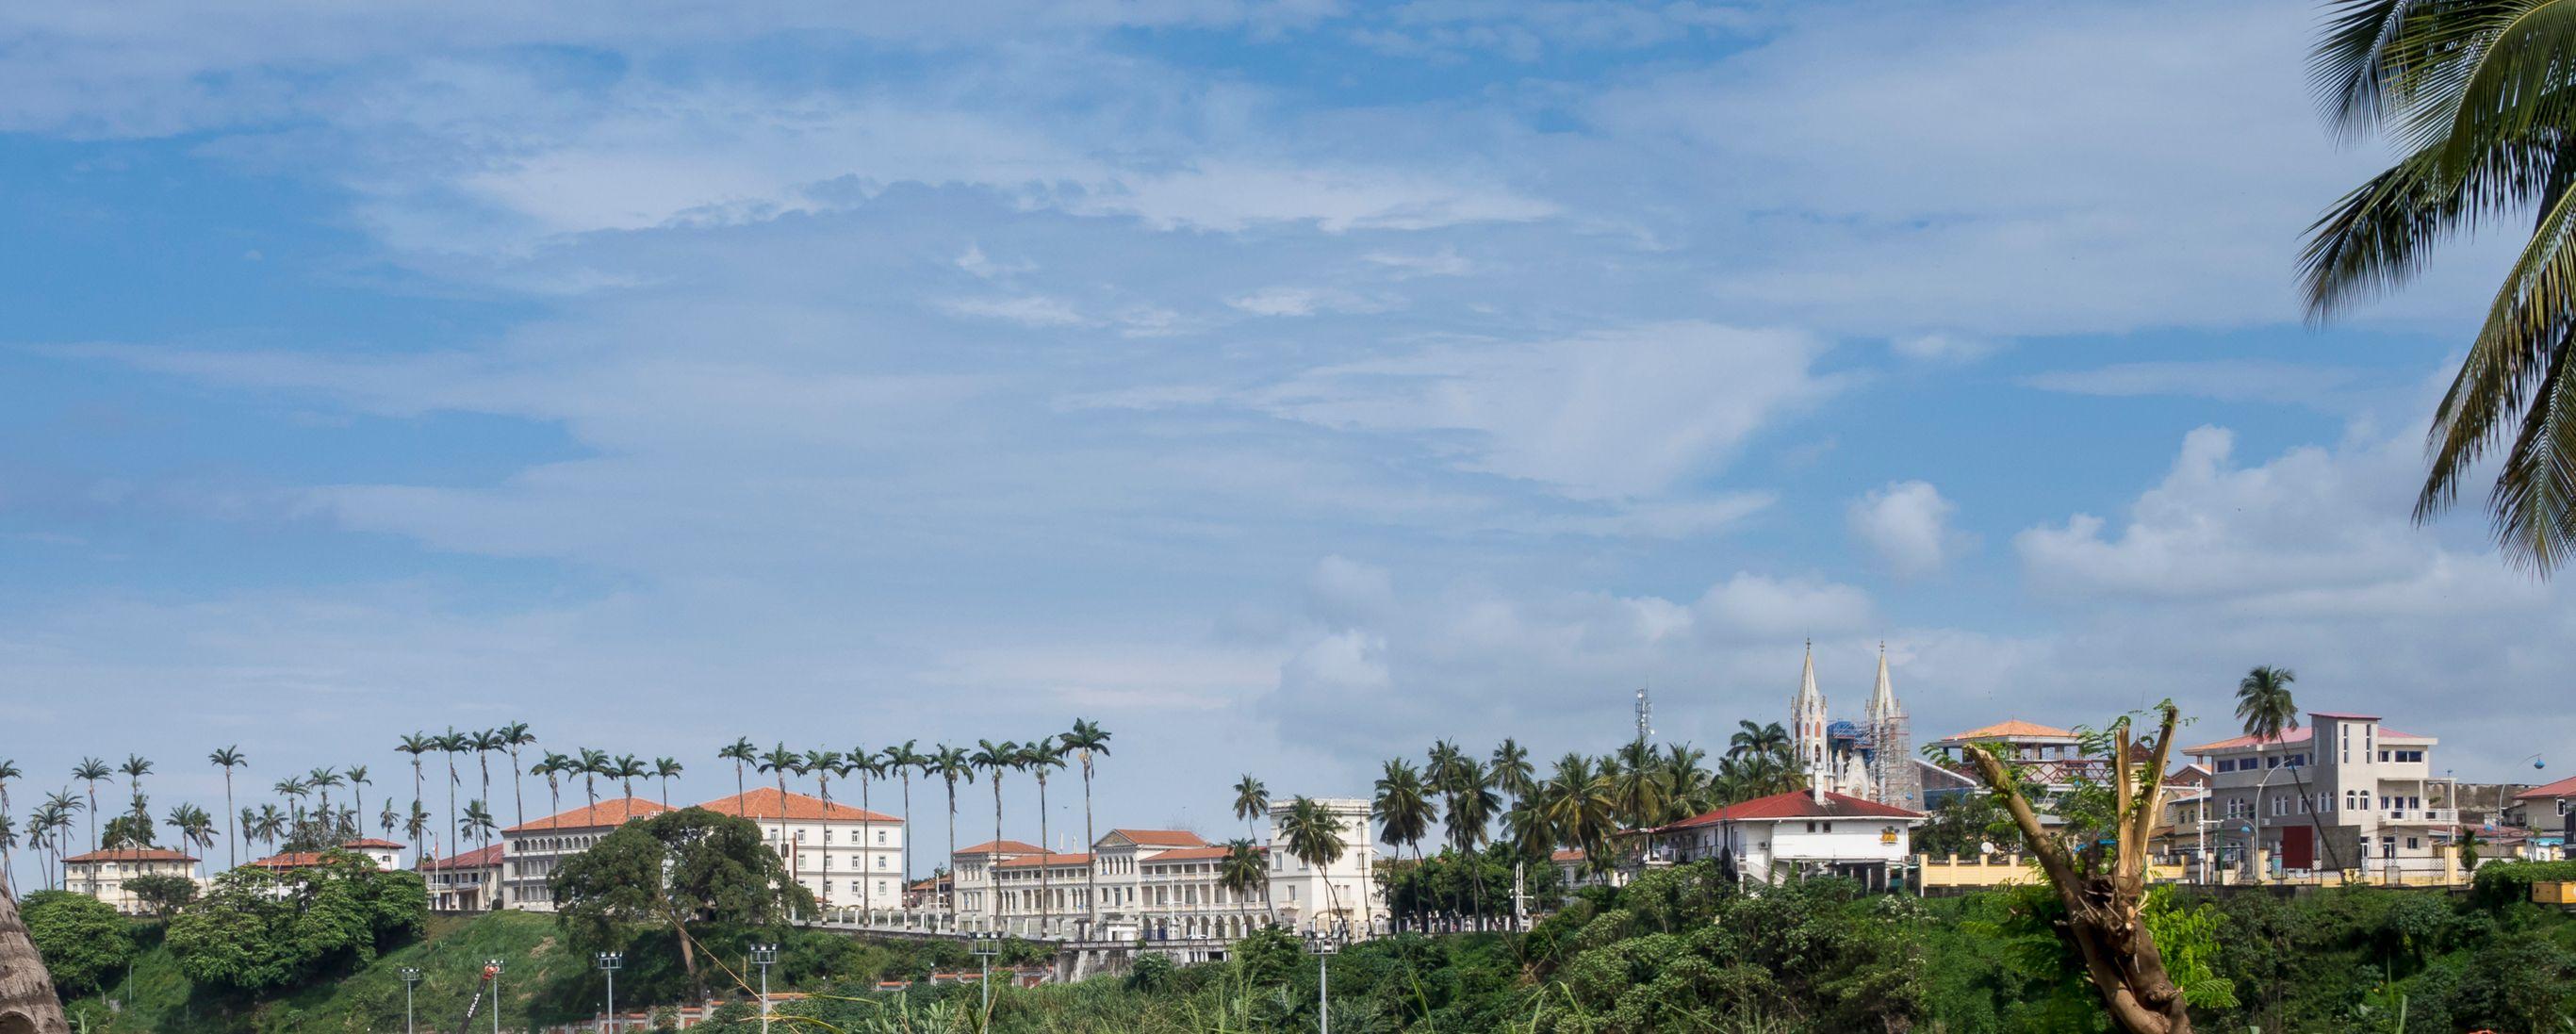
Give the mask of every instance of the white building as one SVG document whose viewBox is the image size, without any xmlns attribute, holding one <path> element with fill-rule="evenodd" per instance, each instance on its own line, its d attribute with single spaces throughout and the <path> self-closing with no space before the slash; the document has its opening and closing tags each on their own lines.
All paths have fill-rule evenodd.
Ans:
<svg viewBox="0 0 2576 1034">
<path fill-rule="evenodd" d="M 1923 821 L 1923 814 L 1835 792 L 1798 790 L 1745 801 L 1652 830 L 1647 865 L 1680 864 L 1715 859 L 1731 860 L 1743 881 L 1773 883 L 1805 875 L 1837 875 L 1857 879 L 1877 890 L 1889 887 L 1892 874 L 1909 858 L 1911 829 Z"/>
<path fill-rule="evenodd" d="M 2248 842 L 2268 853 L 2273 868 L 2286 872 L 2352 871 L 2372 880 L 2439 877 L 2444 871 L 2444 849 L 2458 820 L 2455 808 L 2426 806 L 2428 800 L 2440 800 L 2428 755 L 2438 739 L 2387 729 L 2377 716 L 2310 711 L 2308 725 L 2274 739 L 2240 736 L 2184 749 L 2210 770 L 2211 804 L 2229 848 L 2243 848 Z"/>
<path fill-rule="evenodd" d="M 346 842 L 341 845 L 343 849 L 367 858 L 381 870 L 396 870 L 402 868 L 400 854 L 408 845 L 379 838 L 365 838 Z"/>
<path fill-rule="evenodd" d="M 195 869 L 197 859 L 183 852 L 160 848 L 122 848 L 89 852 L 64 859 L 64 889 L 93 897 L 110 905 L 122 914 L 141 914 L 147 909 L 125 884 L 131 879 L 149 876 L 176 876 L 196 882 Z"/>
<path fill-rule="evenodd" d="M 747 818 L 761 827 L 764 841 L 779 852 L 792 873 L 826 911 L 849 910 L 895 911 L 902 908 L 903 876 L 901 871 L 904 827 L 900 818 L 792 792 L 783 795 L 775 788 L 762 788 L 698 805 L 710 811 Z"/>
<path fill-rule="evenodd" d="M 996 889 L 998 865 L 1009 860 L 1042 854 L 1041 848 L 1033 844 L 1008 839 L 985 842 L 958 849 L 951 859 L 952 910 L 960 921 L 985 920 L 985 925 L 977 929 L 990 928 L 991 921 L 999 915 L 1000 903 Z"/>
<path fill-rule="evenodd" d="M 423 865 L 422 870 L 432 910 L 466 912 L 490 910 L 499 906 L 506 841 L 445 859 L 432 860 Z"/>
<path fill-rule="evenodd" d="M 653 800 L 632 797 L 609 799 L 502 830 L 503 905 L 535 911 L 555 911 L 548 880 L 564 860 L 588 848 L 626 822 L 649 818 L 671 809 Z"/>
</svg>

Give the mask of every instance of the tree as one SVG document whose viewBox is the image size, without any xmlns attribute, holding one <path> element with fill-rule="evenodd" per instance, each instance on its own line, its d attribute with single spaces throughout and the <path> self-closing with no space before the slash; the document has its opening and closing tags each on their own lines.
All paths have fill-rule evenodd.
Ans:
<svg viewBox="0 0 2576 1034">
<path fill-rule="evenodd" d="M 427 734 L 416 733 L 403 736 L 395 749 L 409 756 L 415 777 L 414 809 L 419 809 L 423 798 L 423 755 L 437 749 L 437 741 Z M 415 849 L 415 869 L 429 857 L 429 846 L 425 838 L 417 830 L 411 834 Z"/>
<path fill-rule="evenodd" d="M 2345 0 L 2335 5 L 2310 61 L 2331 125 L 2350 137 L 2386 132 L 2404 151 L 2395 163 L 2337 200 L 2312 224 L 2300 263 L 2311 318 L 2324 319 L 2414 278 L 2438 242 L 2481 226 L 2532 218 L 2530 233 L 2491 301 L 2428 431 L 2429 469 L 2413 510 L 2417 521 L 2429 520 L 2454 503 L 2462 483 L 2504 445 L 2487 501 L 2492 533 L 2507 559 L 2548 576 L 2576 542 L 2576 459 L 2567 455 L 2576 426 L 2576 380 L 2569 377 L 2576 333 L 2576 188 L 2564 141 L 2576 118 L 2569 104 L 2568 60 L 2576 42 L 2563 5 L 2539 0 L 2493 3 L 2432 3 L 2425 0 Z"/>
<path fill-rule="evenodd" d="M 178 844 L 210 852 L 214 827 L 213 818 L 201 808 L 193 804 L 183 804 L 172 808 L 164 823 L 173 828 Z"/>
<path fill-rule="evenodd" d="M 955 838 L 957 811 L 956 794 L 957 784 L 961 779 L 971 783 L 974 779 L 976 770 L 963 749 L 941 743 L 930 756 L 932 769 L 942 778 L 946 786 L 947 806 L 948 858 L 954 860 L 956 851 Z M 955 906 L 953 883 L 949 904 L 952 914 Z"/>
<path fill-rule="evenodd" d="M 488 847 L 493 834 L 497 832 L 497 821 L 482 800 L 469 800 L 463 814 L 463 832 L 466 836 L 478 838 L 483 845 Z"/>
<path fill-rule="evenodd" d="M 667 810 L 669 806 L 670 781 L 684 773 L 684 766 L 677 759 L 665 756 L 655 758 L 651 775 L 662 781 L 662 803 Z"/>
<path fill-rule="evenodd" d="M 610 764 L 610 768 L 600 774 L 619 780 L 623 800 L 621 821 L 632 819 L 632 802 L 635 798 L 633 784 L 634 779 L 650 777 L 651 773 L 639 757 L 632 755 L 618 755 Z"/>
<path fill-rule="evenodd" d="M 172 875 L 149 875 L 130 878 L 123 885 L 146 911 L 157 917 L 168 918 L 194 902 L 198 894 L 198 883 L 188 877 Z"/>
<path fill-rule="evenodd" d="M 1018 757 L 1019 766 L 1031 772 L 1037 782 L 1041 822 L 1040 853 L 1040 931 L 1051 930 L 1053 900 L 1051 893 L 1051 838 L 1048 825 L 1047 789 L 1049 772 L 1066 767 L 1067 763 L 1064 750 L 1054 737 L 1046 736 L 1025 745 Z"/>
<path fill-rule="evenodd" d="M 1437 816 L 1419 771 L 1407 760 L 1398 758 L 1384 762 L 1381 775 L 1374 785 L 1373 814 L 1380 825 L 1382 838 L 1397 847 L 1412 846 L 1418 860 L 1421 855 L 1419 845 L 1428 835 Z"/>
<path fill-rule="evenodd" d="M 999 743 L 987 739 L 978 741 L 978 749 L 970 756 L 970 761 L 985 773 L 993 794 L 995 809 L 995 840 L 997 844 L 1003 837 L 1003 805 L 1002 796 L 1004 771 L 1021 766 L 1022 758 L 1018 745 L 1006 740 Z M 998 922 L 1000 907 L 1000 893 L 991 894 L 992 913 Z"/>
<path fill-rule="evenodd" d="M 351 816 L 345 838 L 354 839 L 363 833 L 363 821 L 355 817 L 358 809 L 363 807 L 363 789 L 372 782 L 366 765 L 351 765 L 343 770 L 343 777 L 350 788 L 351 805 L 343 811 Z"/>
<path fill-rule="evenodd" d="M 2010 818 L 1989 794 L 1969 791 L 1949 797 L 1928 811 L 1927 821 L 1913 833 L 1911 843 L 1914 851 L 1938 857 L 1955 855 L 1965 858 L 1979 858 L 1985 845 L 2014 835 Z"/>
<path fill-rule="evenodd" d="M 1282 827 L 1290 854 L 1305 864 L 1320 871 L 1346 851 L 1347 846 L 1338 817 L 1315 800 L 1301 795 L 1294 798 Z M 1330 878 L 1324 880 L 1332 913 L 1340 914 L 1337 889 Z"/>
<path fill-rule="evenodd" d="M 706 994 L 697 956 L 700 941 L 718 932 L 779 924 L 813 907 L 812 897 L 786 871 L 781 855 L 765 847 L 759 827 L 748 819 L 691 807 L 620 826 L 589 849 L 566 860 L 549 880 L 562 928 L 584 950 L 623 950 L 641 925 L 672 929 L 680 948 L 683 965 L 698 998 Z"/>
<path fill-rule="evenodd" d="M 122 972 L 137 954 L 127 920 L 111 906 L 95 898 L 67 891 L 45 890 L 29 895 L 20 906 L 20 916 L 58 991 L 68 998 L 100 989 L 108 976 Z"/>
<path fill-rule="evenodd" d="M 1093 799 L 1092 795 L 1095 757 L 1109 757 L 1108 744 L 1113 735 L 1096 723 L 1077 718 L 1069 731 L 1060 735 L 1063 747 L 1072 752 L 1079 762 L 1083 783 L 1085 818 L 1085 851 L 1092 850 L 1097 841 L 1093 824 Z M 1086 914 L 1084 922 L 1087 930 L 1098 907 L 1096 875 L 1086 866 Z"/>
<path fill-rule="evenodd" d="M 747 807 L 745 776 L 745 766 L 756 762 L 759 757 L 757 749 L 745 736 L 718 751 L 717 756 L 720 760 L 729 760 L 734 762 L 737 772 L 737 794 L 738 816 L 745 814 Z"/>
<path fill-rule="evenodd" d="M 0 891 L 11 891 L 14 887 L 14 855 L 12 849 L 18 839 L 13 831 L 5 840 L 0 840 Z M 8 759 L 0 758 L 0 819 L 5 819 L 12 809 L 9 799 L 8 784 L 10 780 L 23 778 L 23 772 L 15 762 Z"/>
<path fill-rule="evenodd" d="M 2144 918 L 2149 839 L 2161 813 L 2162 777 L 2169 759 L 2179 712 L 2169 700 L 2159 705 L 2159 726 L 2143 769 L 2135 763 L 2130 717 L 2116 719 L 2110 731 L 2112 767 L 2111 851 L 2106 855 L 2099 841 L 2075 848 L 2043 826 L 2034 802 L 2025 793 L 2022 780 L 1985 744 L 1969 744 L 1961 749 L 1983 782 L 2014 820 L 2026 847 L 2038 862 L 2064 912 L 2053 929 L 2076 957 L 2116 1029 L 2124 1034 L 2189 1034 L 2192 1028 L 2184 993 L 2171 977 Z"/>
<path fill-rule="evenodd" d="M 321 818 L 321 829 L 317 834 L 309 838 L 319 842 L 327 842 L 337 839 L 330 824 L 333 811 L 330 805 L 330 789 L 343 783 L 339 773 L 331 767 L 322 767 L 311 770 L 304 783 L 318 795 L 317 815 Z"/>
<path fill-rule="evenodd" d="M 142 799 L 139 783 L 141 777 L 153 772 L 153 762 L 137 754 L 129 754 L 128 758 L 120 767 L 120 771 L 129 778 L 129 788 L 132 795 L 138 800 Z"/>
<path fill-rule="evenodd" d="M 528 724 L 524 722 L 510 722 L 496 729 L 511 760 L 514 801 L 514 825 L 525 825 L 521 770 L 521 749 L 537 743 Z"/>
<path fill-rule="evenodd" d="M 435 747 L 445 755 L 448 771 L 448 830 L 450 835 L 445 842 L 450 856 L 461 853 L 461 843 L 457 834 L 457 815 L 455 801 L 455 789 L 460 781 L 456 772 L 455 763 L 456 756 L 473 749 L 474 740 L 469 734 L 459 733 L 451 725 L 446 732 L 434 738 Z"/>
<path fill-rule="evenodd" d="M 765 774 L 776 773 L 780 795 L 777 849 L 783 858 L 788 848 L 788 836 L 786 828 L 786 779 L 790 773 L 801 775 L 804 771 L 803 755 L 789 749 L 781 742 L 760 758 L 758 769 Z"/>
<path fill-rule="evenodd" d="M 2256 753 L 2259 760 L 2265 746 L 2279 742 L 2285 731 L 2299 728 L 2298 711 L 2289 687 L 2297 678 L 2290 669 L 2265 665 L 2253 668 L 2240 681 L 2236 697 L 2236 713 L 2246 734 L 2256 738 Z M 2259 826 L 2263 812 L 2264 786 L 2258 783 L 2253 801 L 2254 813 L 2251 824 Z"/>
<path fill-rule="evenodd" d="M 15 823 L 15 819 L 4 810 L 0 810 L 0 894 L 14 895 L 18 892 L 14 882 L 14 848 L 20 844 L 20 835 Z"/>
<path fill-rule="evenodd" d="M 1497 746 L 1491 757 L 1491 770 L 1496 788 L 1509 796 L 1511 806 L 1516 807 L 1535 787 L 1535 772 L 1527 751 L 1513 739 L 1507 738 Z"/>
<path fill-rule="evenodd" d="M 549 815 L 558 814 L 562 811 L 560 804 L 561 778 L 578 772 L 578 763 L 572 756 L 547 751 L 538 764 L 530 768 L 531 774 L 539 774 L 546 780 L 549 792 Z"/>
<path fill-rule="evenodd" d="M 85 757 L 73 768 L 72 777 L 88 784 L 88 807 L 91 818 L 92 850 L 99 849 L 100 843 L 97 822 L 97 783 L 113 777 L 115 770 L 101 759 Z"/>
<path fill-rule="evenodd" d="M 1596 770 L 1591 759 L 1579 753 L 1568 753 L 1558 760 L 1542 794 L 1543 811 L 1536 821 L 1548 832 L 1553 842 L 1585 851 L 1587 866 L 1598 869 L 1608 866 L 1607 841 L 1616 824 L 1617 806 L 1611 777 Z"/>
<path fill-rule="evenodd" d="M 233 784 L 234 769 L 247 766 L 247 760 L 236 745 L 219 748 L 210 754 L 208 760 L 212 764 L 223 769 L 224 774 L 227 814 L 235 811 Z M 235 847 L 236 829 L 227 827 L 227 868 L 238 865 L 237 851 Z M 6 811 L 5 799 L 0 799 L 0 811 Z"/>
<path fill-rule="evenodd" d="M 611 775 L 615 768 L 613 759 L 605 751 L 588 748 L 579 748 L 575 771 L 583 777 L 587 807 L 595 809 L 597 801 L 595 780 L 599 777 Z"/>
<path fill-rule="evenodd" d="M 1269 874 L 1267 860 L 1261 848 L 1248 838 L 1238 838 L 1227 843 L 1227 852 L 1218 865 L 1219 885 L 1235 895 L 1248 898 L 1257 892 L 1261 897 L 1266 915 L 1275 924 L 1275 913 L 1272 909 L 1269 892 Z"/>
<path fill-rule="evenodd" d="M 109 821 L 103 833 L 103 848 L 113 850 L 154 847 L 157 843 L 154 832 L 154 824 L 148 814 L 140 815 L 129 812 L 117 816 Z"/>
<path fill-rule="evenodd" d="M 1777 722 L 1763 724 L 1748 720 L 1741 720 L 1737 731 L 1730 735 L 1728 757 L 1776 758 L 1785 760 L 1791 748 L 1791 738 L 1783 725 Z"/>
<path fill-rule="evenodd" d="M 1267 813 L 1269 802 L 1268 792 L 1263 781 L 1246 772 L 1233 788 L 1235 795 L 1233 806 L 1233 815 L 1247 822 L 1247 830 L 1257 836 L 1257 828 L 1253 825 L 1256 819 Z"/>
<path fill-rule="evenodd" d="M 916 751 L 917 741 L 908 740 L 901 744 L 886 748 L 880 757 L 886 769 L 901 778 L 904 822 L 902 834 L 903 849 L 901 886 L 908 889 L 910 882 L 910 848 L 913 840 L 909 799 L 909 779 L 917 769 L 926 775 L 932 773 L 932 758 Z"/>
<path fill-rule="evenodd" d="M 281 874 L 249 866 L 223 874 L 203 898 L 171 921 L 166 940 L 183 976 L 198 984 L 249 992 L 297 985 L 327 974 L 350 971 L 373 960 L 380 949 L 418 930 L 426 918 L 426 887 L 418 873 L 381 870 L 365 858 L 334 847 L 312 866 Z"/>
</svg>

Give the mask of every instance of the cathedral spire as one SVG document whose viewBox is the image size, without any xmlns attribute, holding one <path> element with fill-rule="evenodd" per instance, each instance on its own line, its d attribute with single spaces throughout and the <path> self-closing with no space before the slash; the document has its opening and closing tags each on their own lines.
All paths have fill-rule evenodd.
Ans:
<svg viewBox="0 0 2576 1034">
<path fill-rule="evenodd" d="M 1893 692 L 1886 649 L 1883 640 L 1880 645 L 1875 684 L 1872 697 L 1868 707 L 1868 719 L 1874 723 L 1903 715 L 1903 709 Z"/>
<path fill-rule="evenodd" d="M 1811 787 L 1821 793 L 1828 778 L 1830 746 L 1827 734 L 1827 710 L 1825 698 L 1818 688 L 1813 663 L 1812 640 L 1808 640 L 1799 687 L 1793 700 L 1791 733 L 1794 768 L 1808 778 Z"/>
</svg>

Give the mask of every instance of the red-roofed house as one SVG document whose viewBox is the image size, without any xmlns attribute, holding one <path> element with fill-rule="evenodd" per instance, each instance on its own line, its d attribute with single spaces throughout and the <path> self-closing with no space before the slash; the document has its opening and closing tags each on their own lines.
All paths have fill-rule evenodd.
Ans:
<svg viewBox="0 0 2576 1034">
<path fill-rule="evenodd" d="M 125 914 L 140 914 L 148 910 L 125 885 L 126 880 L 146 876 L 173 876 L 195 880 L 196 858 L 181 851 L 159 848 L 120 848 L 88 852 L 63 859 L 64 889 L 96 898 Z"/>
<path fill-rule="evenodd" d="M 488 910 L 497 906 L 506 847 L 504 842 L 424 864 L 422 870 L 433 910 L 467 912 Z"/>
<path fill-rule="evenodd" d="M 2443 784 L 2432 779 L 2428 753 L 2438 740 L 2389 729 L 2374 715 L 2311 711 L 2304 726 L 2273 739 L 2241 735 L 2181 748 L 2208 769 L 2211 803 L 2218 823 L 2209 836 L 2222 864 L 2252 871 L 2249 841 L 2267 855 L 2270 874 L 2354 873 L 2373 882 L 2443 882 L 2458 876 L 2448 861 L 2449 841 L 2460 817 L 2442 798 Z"/>
<path fill-rule="evenodd" d="M 2534 856 L 2551 859 L 2569 857 L 2571 839 L 2566 834 L 2576 829 L 2576 776 L 2521 791 L 2514 795 L 2512 813 L 2518 823 L 2536 833 Z"/>
<path fill-rule="evenodd" d="M 762 828 L 764 841 L 779 852 L 791 871 L 828 912 L 847 910 L 889 912 L 901 909 L 904 825 L 897 817 L 807 795 L 764 787 L 698 805 L 710 811 L 749 818 Z"/>
<path fill-rule="evenodd" d="M 1649 864 L 1679 864 L 1711 859 L 1730 859 L 1742 879 L 1773 884 L 1798 875 L 1827 874 L 1857 878 L 1876 890 L 1888 887 L 1892 871 L 1910 856 L 1910 829 L 1924 820 L 1922 813 L 1841 794 L 1794 791 L 1754 799 L 1724 807 L 1650 831 Z"/>
<path fill-rule="evenodd" d="M 581 852 L 626 822 L 647 819 L 671 809 L 647 798 L 628 797 L 605 800 L 503 829 L 503 900 L 497 904 L 528 910 L 552 912 L 555 907 L 547 881 L 564 859 Z"/>
</svg>

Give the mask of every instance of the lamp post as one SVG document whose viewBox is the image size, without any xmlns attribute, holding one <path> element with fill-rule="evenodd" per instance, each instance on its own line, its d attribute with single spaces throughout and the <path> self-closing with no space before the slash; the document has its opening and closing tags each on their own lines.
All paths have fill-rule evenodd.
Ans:
<svg viewBox="0 0 2576 1034">
<path fill-rule="evenodd" d="M 489 975 L 492 986 L 493 1006 L 492 1014 L 493 1022 L 493 1034 L 501 1034 L 502 997 L 500 980 L 503 969 L 503 961 L 498 958 L 491 958 L 486 961 L 486 971 Z"/>
<path fill-rule="evenodd" d="M 768 975 L 770 968 L 777 960 L 779 946 L 775 944 L 755 944 L 750 947 L 751 962 L 761 970 L 760 992 L 761 1004 L 761 1028 L 764 1034 L 768 1034 L 771 1022 L 771 1006 L 768 987 Z"/>
<path fill-rule="evenodd" d="M 615 1022 L 614 997 L 614 986 L 615 974 L 622 966 L 622 952 L 601 952 L 596 954 L 595 959 L 597 966 L 606 976 L 607 983 L 606 994 L 606 1007 L 600 1030 L 605 1031 Z"/>
<path fill-rule="evenodd" d="M 420 968 L 406 966 L 398 969 L 398 975 L 406 989 L 406 1034 L 414 1034 L 414 989 L 422 975 Z"/>
<path fill-rule="evenodd" d="M 1000 953 L 1002 934 L 996 932 L 977 932 L 971 936 L 970 951 L 980 959 L 982 974 L 981 981 L 984 1013 L 989 1017 L 992 1006 L 992 990 L 990 979 L 992 959 Z"/>
<path fill-rule="evenodd" d="M 1330 1034 L 1329 1003 L 1328 993 L 1329 983 L 1328 959 L 1338 951 L 1337 939 L 1332 935 L 1309 931 L 1306 936 L 1305 950 L 1318 958 L 1319 985 L 1318 994 L 1319 1018 L 1319 1034 Z"/>
</svg>

